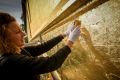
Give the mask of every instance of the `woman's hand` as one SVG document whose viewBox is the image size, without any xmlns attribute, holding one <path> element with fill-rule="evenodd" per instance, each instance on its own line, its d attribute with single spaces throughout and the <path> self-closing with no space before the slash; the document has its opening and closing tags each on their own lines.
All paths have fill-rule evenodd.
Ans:
<svg viewBox="0 0 120 80">
<path fill-rule="evenodd" d="M 68 39 L 66 45 L 69 45 L 67 46 L 72 47 L 73 43 L 77 40 L 75 39 L 78 39 L 80 35 L 80 29 L 81 28 L 77 27 L 72 31 L 71 31 L 68 37 Z"/>
<path fill-rule="evenodd" d="M 76 26 L 72 23 L 68 25 L 67 28 L 67 29 L 64 33 L 64 35 L 68 37 L 70 33 L 75 27 Z"/>
</svg>

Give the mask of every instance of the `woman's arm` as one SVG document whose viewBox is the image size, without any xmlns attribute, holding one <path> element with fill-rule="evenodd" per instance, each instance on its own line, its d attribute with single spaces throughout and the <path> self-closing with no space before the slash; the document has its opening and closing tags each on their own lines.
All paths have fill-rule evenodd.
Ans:
<svg viewBox="0 0 120 80">
<path fill-rule="evenodd" d="M 61 34 L 61 35 L 58 36 L 53 38 L 54 39 L 48 40 L 48 41 L 43 43 L 36 46 L 34 46 L 24 47 L 24 51 L 25 50 L 31 54 L 33 56 L 37 56 L 42 54 L 48 51 L 56 45 L 61 41 L 62 41 L 62 40 L 65 36 Z"/>
<path fill-rule="evenodd" d="M 25 72 L 29 72 L 35 74 L 40 74 L 50 72 L 55 70 L 59 68 L 63 63 L 71 51 L 71 50 L 67 45 L 65 46 L 59 50 L 53 55 L 50 57 L 32 57 L 31 55 L 31 57 L 23 55 L 16 55 L 10 56 L 8 60 L 11 62 L 9 63 L 15 64 L 11 66 L 13 66 L 17 68 L 18 68 L 18 70 Z"/>
</svg>

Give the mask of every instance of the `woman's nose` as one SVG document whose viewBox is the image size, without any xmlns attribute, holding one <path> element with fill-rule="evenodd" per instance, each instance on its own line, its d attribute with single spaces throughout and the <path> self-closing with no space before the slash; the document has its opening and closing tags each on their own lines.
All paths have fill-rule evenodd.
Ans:
<svg viewBox="0 0 120 80">
<path fill-rule="evenodd" d="M 27 33 L 24 31 L 22 31 L 22 34 L 24 38 L 27 37 Z"/>
<path fill-rule="evenodd" d="M 26 36 L 26 32 L 25 31 L 21 31 L 22 36 Z"/>
</svg>

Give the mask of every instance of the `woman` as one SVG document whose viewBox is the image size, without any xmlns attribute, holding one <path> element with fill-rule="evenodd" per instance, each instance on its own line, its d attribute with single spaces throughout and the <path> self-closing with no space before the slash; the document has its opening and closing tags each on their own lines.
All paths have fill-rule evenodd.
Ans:
<svg viewBox="0 0 120 80">
<path fill-rule="evenodd" d="M 41 74 L 53 71 L 59 68 L 67 57 L 68 55 L 71 51 L 71 49 L 70 49 L 77 38 L 79 37 L 80 31 L 79 27 L 77 27 L 72 31 L 67 32 L 69 33 L 69 34 L 67 42 L 66 41 L 65 46 L 60 49 L 53 55 L 49 57 L 36 57 L 46 52 L 52 48 L 57 44 L 64 38 L 66 34 L 62 34 L 42 44 L 35 46 L 24 47 L 24 37 L 25 35 L 20 28 L 19 24 L 17 22 L 14 17 L 10 15 L 7 13 L 0 13 L 0 56 L 1 54 L 0 61 L 0 80 L 35 80 L 39 80 L 38 75 Z"/>
</svg>

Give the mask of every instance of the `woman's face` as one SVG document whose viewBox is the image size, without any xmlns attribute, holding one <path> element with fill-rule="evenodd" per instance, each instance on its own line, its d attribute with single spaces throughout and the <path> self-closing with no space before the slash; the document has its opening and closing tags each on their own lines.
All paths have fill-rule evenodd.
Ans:
<svg viewBox="0 0 120 80">
<path fill-rule="evenodd" d="M 16 46 L 20 48 L 24 46 L 24 39 L 25 33 L 23 33 L 23 31 L 21 29 L 19 24 L 15 21 L 11 22 L 8 26 L 8 38 L 10 41 L 12 43 Z"/>
</svg>

